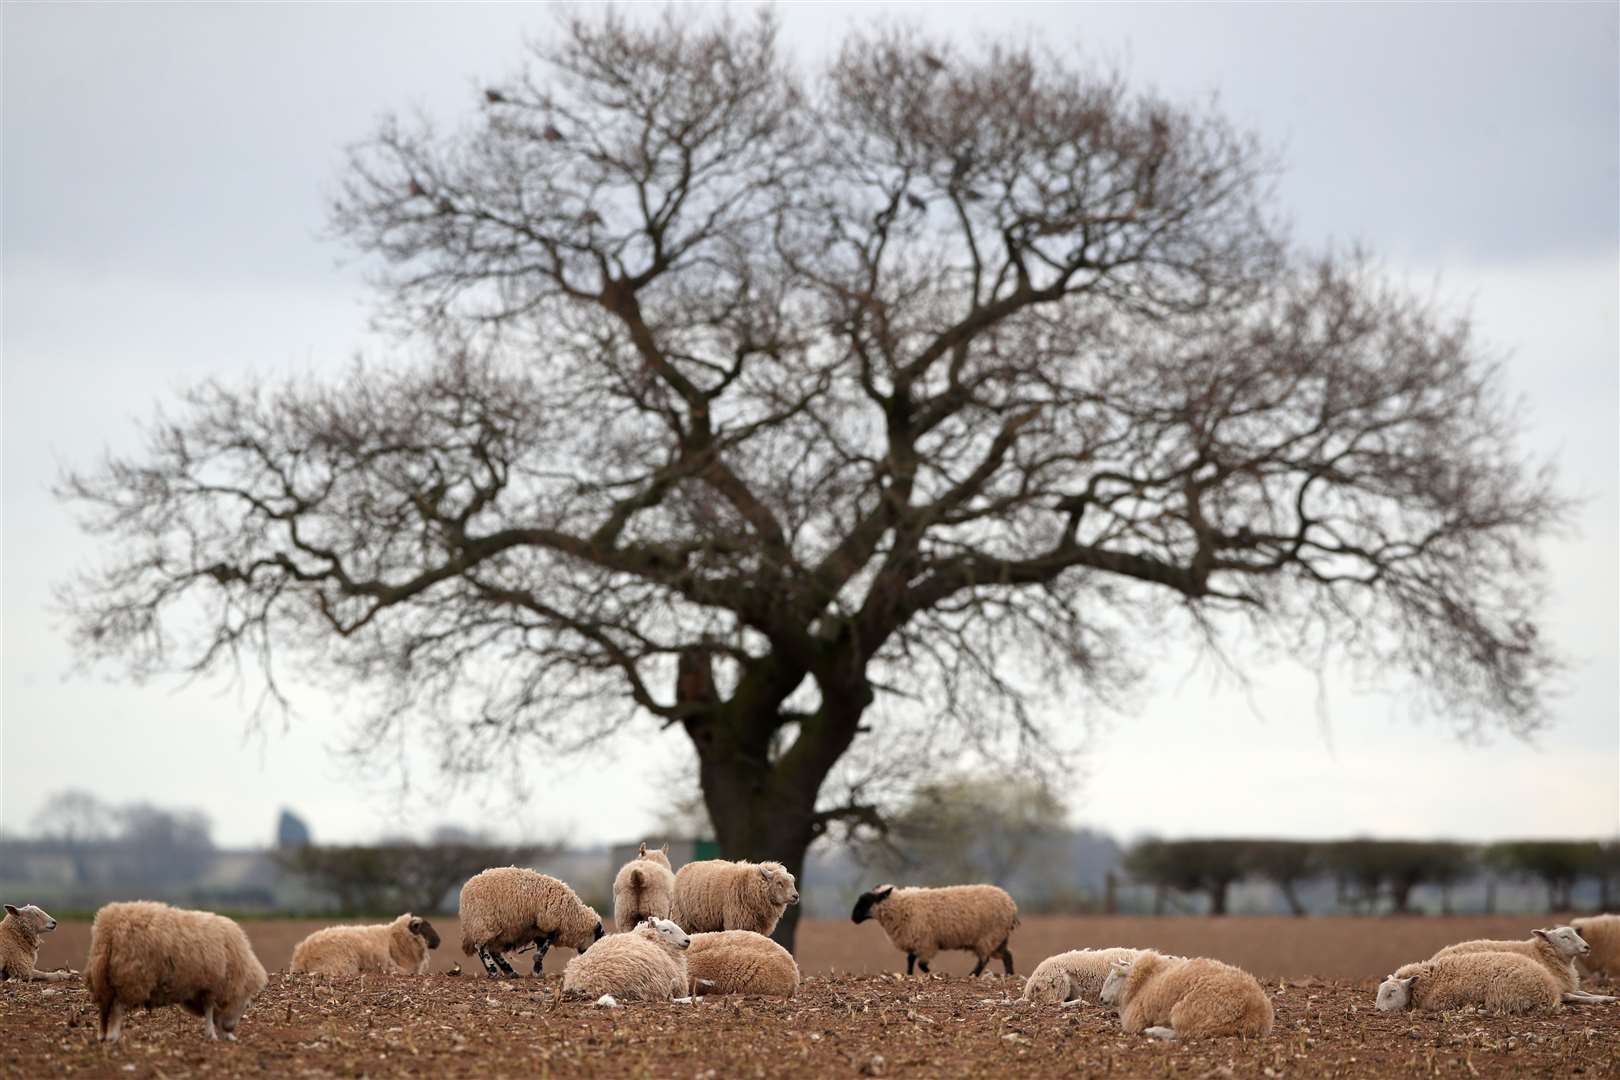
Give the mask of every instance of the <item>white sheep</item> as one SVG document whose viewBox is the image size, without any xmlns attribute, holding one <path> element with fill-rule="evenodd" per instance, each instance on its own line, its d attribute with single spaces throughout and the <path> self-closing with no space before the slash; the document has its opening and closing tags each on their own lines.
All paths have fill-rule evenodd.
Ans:
<svg viewBox="0 0 1620 1080">
<path fill-rule="evenodd" d="M 1514 1014 L 1560 1009 L 1561 995 L 1559 983 L 1543 965 L 1522 953 L 1500 952 L 1478 952 L 1440 956 L 1427 961 L 1405 965 L 1380 983 L 1375 1000 L 1378 1011 L 1391 1012 L 1414 1008 L 1439 1011 L 1483 1006 L 1488 1012 Z"/>
<path fill-rule="evenodd" d="M 768 935 L 774 930 L 785 908 L 799 901 L 795 878 L 781 863 L 769 861 L 757 864 L 745 861 L 705 860 L 688 863 L 676 874 L 672 919 L 689 932 L 706 932 L 741 929 Z"/>
<path fill-rule="evenodd" d="M 1133 960 L 1143 954 L 1144 949 L 1116 948 L 1073 950 L 1048 957 L 1039 964 L 1025 984 L 1020 998 L 1024 1001 L 1039 1004 L 1057 1004 L 1087 1000 L 1096 1002 L 1112 965 L 1116 960 Z"/>
<path fill-rule="evenodd" d="M 41 937 L 57 928 L 57 921 L 42 909 L 34 905 L 18 907 L 6 903 L 4 919 L 0 919 L 0 980 L 15 979 L 22 981 L 69 981 L 76 977 L 76 973 L 69 971 L 42 972 L 37 969 L 37 959 Z"/>
<path fill-rule="evenodd" d="M 267 983 L 267 975 L 240 926 L 228 918 L 207 912 L 178 909 L 162 903 L 142 901 L 107 904 L 98 911 L 93 924 L 84 980 L 99 1011 L 101 1039 L 117 1042 L 126 1010 L 139 1007 L 150 1009 L 176 1004 L 204 1018 L 207 1038 L 217 1039 L 216 1024 L 231 1041 L 241 1016 Z"/>
<path fill-rule="evenodd" d="M 517 975 L 502 953 L 533 943 L 537 948 L 532 974 L 540 977 L 545 956 L 552 944 L 573 947 L 581 954 L 605 934 L 601 919 L 568 885 L 552 877 L 524 868 L 508 867 L 483 870 L 461 888 L 459 908 L 464 955 L 478 954 L 491 977 Z"/>
<path fill-rule="evenodd" d="M 667 1000 L 687 996 L 688 974 L 685 954 L 691 939 L 675 922 L 664 919 L 646 920 L 629 932 L 605 938 L 569 962 L 563 974 L 563 992 L 567 997 L 599 999 L 606 995 L 615 1000 Z"/>
<path fill-rule="evenodd" d="M 1529 940 L 1473 940 L 1448 946 L 1435 953 L 1433 958 L 1484 952 L 1505 952 L 1523 955 L 1542 965 L 1557 982 L 1564 1002 L 1569 1003 L 1600 1003 L 1616 1001 L 1614 997 L 1592 994 L 1579 989 L 1580 977 L 1575 965 L 1576 959 L 1590 954 L 1591 946 L 1573 926 L 1560 926 L 1549 929 L 1534 929 Z"/>
<path fill-rule="evenodd" d="M 312 973 L 330 975 L 353 975 L 371 973 L 420 975 L 427 973 L 431 959 L 429 951 L 439 946 L 441 938 L 428 920 L 406 913 L 387 924 L 360 926 L 333 926 L 313 932 L 295 946 L 288 970 L 293 973 Z"/>
<path fill-rule="evenodd" d="M 1590 952 L 1576 958 L 1578 970 L 1585 976 L 1602 975 L 1609 979 L 1620 979 L 1620 914 L 1601 914 L 1593 916 L 1572 919 L 1571 924 L 1590 946 Z"/>
<path fill-rule="evenodd" d="M 613 888 L 615 925 L 621 932 L 630 930 L 649 918 L 670 918 L 673 907 L 675 879 L 667 853 L 667 844 L 661 849 L 649 850 L 646 843 L 641 843 L 637 858 L 626 863 L 616 875 Z"/>
<path fill-rule="evenodd" d="M 692 934 L 686 957 L 688 972 L 695 993 L 761 995 L 794 997 L 800 980 L 799 968 L 789 951 L 770 938 L 750 931 L 732 930 Z"/>
<path fill-rule="evenodd" d="M 1210 958 L 1178 958 L 1147 951 L 1134 959 L 1114 961 L 1098 997 L 1101 1004 L 1118 1007 L 1123 1031 L 1163 1038 L 1230 1036 L 1264 1036 L 1271 1031 L 1274 1018 L 1273 1005 L 1256 979 L 1241 969 Z"/>
<path fill-rule="evenodd" d="M 927 974 L 931 960 L 938 951 L 961 950 L 974 952 L 978 963 L 971 974 L 979 976 L 992 956 L 1000 956 L 1006 976 L 1014 974 L 1014 961 L 1008 945 L 1011 933 L 1019 924 L 1017 905 L 1008 893 L 997 886 L 981 884 L 930 888 L 915 887 L 898 889 L 892 884 L 883 884 L 860 896 L 851 915 L 856 925 L 873 917 L 879 922 L 892 944 L 906 953 L 908 976 L 918 967 Z"/>
</svg>

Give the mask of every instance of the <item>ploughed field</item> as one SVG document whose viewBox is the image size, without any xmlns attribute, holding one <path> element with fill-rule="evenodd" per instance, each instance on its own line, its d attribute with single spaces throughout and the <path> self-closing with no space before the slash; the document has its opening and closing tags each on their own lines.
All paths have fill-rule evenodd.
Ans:
<svg viewBox="0 0 1620 1080">
<path fill-rule="evenodd" d="M 1094 1006 L 1037 1008 L 1015 1005 L 1021 979 L 962 977 L 972 958 L 942 956 L 931 978 L 874 973 L 904 966 L 875 925 L 811 920 L 800 927 L 800 961 L 807 979 L 793 1000 L 710 997 L 696 1004 L 632 1004 L 615 1010 L 556 999 L 568 953 L 554 949 L 545 979 L 491 980 L 460 955 L 454 919 L 434 922 L 444 939 L 429 977 L 369 976 L 340 980 L 282 975 L 292 947 L 315 923 L 281 921 L 243 922 L 272 979 L 242 1022 L 237 1044 L 204 1042 L 199 1020 L 175 1008 L 131 1015 L 115 1048 L 96 1043 L 96 1014 L 81 984 L 0 983 L 0 1076 L 225 1077 L 260 1075 L 299 1077 L 668 1077 L 680 1080 L 804 1076 L 1238 1076 L 1549 1075 L 1620 1076 L 1620 1005 L 1574 1007 L 1545 1017 L 1507 1018 L 1471 1014 L 1377 1014 L 1371 988 L 1391 967 L 1468 936 L 1524 936 L 1531 923 L 1521 919 L 1164 919 L 1031 917 L 1012 941 L 1021 974 L 1050 953 L 1087 945 L 1130 944 L 1226 958 L 1261 975 L 1276 1009 L 1276 1030 L 1262 1041 L 1223 1039 L 1171 1044 L 1121 1034 L 1114 1016 Z M 83 963 L 89 928 L 65 922 L 42 949 L 42 967 Z M 462 975 L 443 974 L 459 961 Z M 512 957 L 521 972 L 530 958 Z"/>
</svg>

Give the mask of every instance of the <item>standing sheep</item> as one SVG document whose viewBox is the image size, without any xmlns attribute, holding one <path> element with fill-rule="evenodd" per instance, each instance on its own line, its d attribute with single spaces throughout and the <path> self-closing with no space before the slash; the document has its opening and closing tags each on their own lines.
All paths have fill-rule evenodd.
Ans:
<svg viewBox="0 0 1620 1080">
<path fill-rule="evenodd" d="M 1100 993 L 1100 1003 L 1118 1007 L 1123 1031 L 1170 1039 L 1215 1036 L 1264 1036 L 1272 1030 L 1274 1008 L 1256 978 L 1239 968 L 1208 958 L 1173 958 L 1149 950 L 1133 960 L 1114 961 Z"/>
<path fill-rule="evenodd" d="M 179 909 L 161 903 L 142 901 L 106 904 L 96 913 L 84 979 L 99 1011 L 101 1039 L 111 1043 L 119 1040 L 125 1011 L 138 1007 L 150 1009 L 176 1004 L 204 1018 L 207 1038 L 216 1039 L 216 1024 L 231 1041 L 241 1016 L 267 983 L 267 975 L 240 926 L 230 919 L 212 913 Z"/>
<path fill-rule="evenodd" d="M 305 938 L 295 947 L 288 970 L 293 973 L 313 973 L 331 975 L 354 975 L 368 973 L 420 975 L 428 971 L 430 960 L 429 951 L 440 946 L 440 937 L 429 921 L 407 913 L 388 924 L 365 926 L 335 926 L 316 931 Z"/>
<path fill-rule="evenodd" d="M 76 977 L 72 971 L 41 972 L 36 969 L 40 938 L 57 927 L 57 921 L 42 909 L 32 904 L 20 908 L 6 903 L 4 919 L 0 919 L 0 981 L 13 978 L 22 981 L 67 981 Z"/>
<path fill-rule="evenodd" d="M 1012 930 L 1019 925 L 1017 906 L 1009 894 L 999 887 L 981 884 L 930 888 L 913 887 L 898 889 L 887 883 L 861 895 L 852 911 L 852 921 L 857 924 L 875 917 L 894 946 L 907 953 L 907 975 L 912 974 L 917 966 L 926 974 L 933 956 L 943 950 L 973 951 L 978 962 L 971 975 L 979 976 L 992 956 L 1000 956 L 1006 976 L 1014 974 L 1014 962 L 1008 946 Z"/>
<path fill-rule="evenodd" d="M 537 947 L 532 974 L 540 977 L 545 956 L 552 945 L 563 945 L 583 953 L 605 933 L 600 917 L 563 882 L 525 868 L 507 867 L 485 870 L 474 876 L 461 889 L 459 905 L 463 953 L 471 957 L 476 951 L 491 977 L 517 976 L 502 953 L 532 943 Z"/>
<path fill-rule="evenodd" d="M 706 932 L 741 929 L 768 935 L 773 931 L 787 905 L 798 903 L 799 897 L 794 876 L 781 863 L 769 861 L 757 864 L 745 861 L 705 860 L 685 864 L 675 876 L 672 919 L 689 932 Z"/>
<path fill-rule="evenodd" d="M 626 863 L 616 875 L 613 888 L 615 926 L 622 932 L 630 930 L 644 921 L 654 918 L 670 918 L 673 907 L 675 880 L 667 853 L 667 844 L 661 849 L 649 851 L 646 843 L 641 843 L 637 858 Z"/>
<path fill-rule="evenodd" d="M 1378 1011 L 1391 1012 L 1414 1008 L 1435 1012 L 1483 1006 L 1488 1012 L 1516 1014 L 1560 1009 L 1561 993 L 1558 981 L 1543 965 L 1520 953 L 1498 952 L 1457 953 L 1403 966 L 1379 985 L 1375 1001 Z"/>
<path fill-rule="evenodd" d="M 1577 957 L 1577 967 L 1584 976 L 1602 975 L 1609 979 L 1620 979 L 1620 916 L 1612 913 L 1572 919 L 1571 924 L 1589 945 L 1591 951 L 1587 954 Z"/>
<path fill-rule="evenodd" d="M 762 995 L 794 997 L 799 983 L 800 973 L 792 954 L 767 936 L 744 930 L 692 934 L 687 955 L 688 974 L 696 993 Z"/>
<path fill-rule="evenodd" d="M 1108 948 L 1075 950 L 1048 957 L 1039 964 L 1024 986 L 1022 1000 L 1037 1004 L 1059 1004 L 1071 1001 L 1087 1000 L 1096 1001 L 1113 963 L 1120 960 L 1134 960 L 1143 954 L 1144 950 L 1129 948 Z"/>
<path fill-rule="evenodd" d="M 1432 959 L 1447 956 L 1486 952 L 1507 952 L 1525 956 L 1542 965 L 1557 982 L 1564 1002 L 1569 1003 L 1599 1003 L 1616 1001 L 1614 997 L 1587 993 L 1579 989 L 1579 974 L 1575 965 L 1576 958 L 1590 954 L 1592 948 L 1574 927 L 1560 926 L 1550 929 L 1535 929 L 1530 940 L 1474 940 L 1448 946 L 1438 951 Z"/>
<path fill-rule="evenodd" d="M 629 932 L 607 938 L 569 961 L 563 976 L 563 991 L 566 996 L 593 998 L 609 995 L 622 1000 L 666 1000 L 687 995 L 688 973 L 685 953 L 692 939 L 671 920 L 655 919 L 644 922 Z"/>
</svg>

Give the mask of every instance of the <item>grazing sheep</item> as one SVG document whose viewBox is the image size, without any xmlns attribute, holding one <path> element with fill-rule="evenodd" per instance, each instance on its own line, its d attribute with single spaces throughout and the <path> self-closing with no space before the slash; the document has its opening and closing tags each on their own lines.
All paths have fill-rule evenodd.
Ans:
<svg viewBox="0 0 1620 1080">
<path fill-rule="evenodd" d="M 439 947 L 440 937 L 428 920 L 406 913 L 388 924 L 364 926 L 336 926 L 315 931 L 300 942 L 293 951 L 288 971 L 335 975 L 352 975 L 370 973 L 421 975 L 428 971 L 430 961 L 429 950 Z"/>
<path fill-rule="evenodd" d="M 1048 957 L 1039 964 L 1024 986 L 1022 1000 L 1038 1004 L 1055 1004 L 1083 1000 L 1097 1001 L 1112 964 L 1115 960 L 1133 960 L 1143 954 L 1144 950 L 1129 948 L 1107 948 L 1075 950 Z"/>
<path fill-rule="evenodd" d="M 229 1041 L 249 1004 L 266 986 L 267 976 L 240 926 L 228 918 L 207 912 L 178 909 L 162 903 L 141 901 L 106 904 L 96 913 L 84 979 L 100 1015 L 100 1036 L 105 1042 L 118 1042 L 125 1012 L 138 1006 L 150 1009 L 176 1004 L 204 1018 L 207 1038 L 216 1039 L 216 1022 Z"/>
<path fill-rule="evenodd" d="M 0 981 L 13 978 L 23 981 L 67 981 L 75 978 L 75 973 L 68 971 L 41 972 L 36 969 L 40 938 L 57 927 L 57 921 L 42 909 L 34 905 L 28 905 L 21 908 L 6 903 L 4 919 L 0 919 Z"/>
<path fill-rule="evenodd" d="M 1447 955 L 1403 966 L 1381 983 L 1375 999 L 1378 1011 L 1391 1012 L 1414 1008 L 1435 1012 L 1483 1006 L 1488 1012 L 1516 1014 L 1560 1009 L 1562 997 L 1558 980 L 1541 964 L 1524 954 L 1507 952 L 1479 952 Z"/>
<path fill-rule="evenodd" d="M 599 999 L 608 994 L 615 1000 L 666 1000 L 687 995 L 688 975 L 685 953 L 692 939 L 677 925 L 666 918 L 645 921 L 629 932 L 605 938 L 569 962 L 563 974 L 563 992 L 567 997 Z"/>
<path fill-rule="evenodd" d="M 749 931 L 727 931 L 692 934 L 686 957 L 689 977 L 696 993 L 766 995 L 794 997 L 799 983 L 800 973 L 792 954 L 769 937 Z"/>
<path fill-rule="evenodd" d="M 667 843 L 662 850 L 649 851 L 646 843 L 641 843 L 637 858 L 626 863 L 616 875 L 613 888 L 615 925 L 621 932 L 630 930 L 645 920 L 655 918 L 670 918 L 673 906 L 675 879 L 667 854 Z"/>
<path fill-rule="evenodd" d="M 1271 1031 L 1274 1015 L 1272 1004 L 1256 978 L 1239 968 L 1208 958 L 1175 958 L 1148 951 L 1133 960 L 1113 961 L 1099 996 L 1100 1003 L 1118 1007 L 1123 1031 L 1165 1038 L 1224 1036 L 1264 1036 Z"/>
<path fill-rule="evenodd" d="M 461 889 L 459 907 L 464 955 L 478 954 L 490 976 L 517 976 L 502 953 L 534 942 L 537 948 L 532 974 L 540 977 L 544 958 L 550 947 L 559 944 L 583 953 L 605 933 L 600 917 L 563 882 L 525 868 L 506 867 L 485 870 L 471 878 Z"/>
<path fill-rule="evenodd" d="M 879 922 L 892 944 L 906 953 L 908 976 L 919 966 L 927 974 L 930 961 L 939 950 L 973 951 L 978 961 L 971 975 L 979 976 L 992 956 L 1000 956 L 1006 976 L 1014 974 L 1014 962 L 1008 946 L 1011 932 L 1020 924 L 1016 904 L 1008 893 L 995 885 L 964 885 L 935 888 L 908 887 L 897 890 L 893 884 L 883 884 L 860 896 L 851 914 L 856 925 L 872 917 Z"/>
<path fill-rule="evenodd" d="M 1571 924 L 1590 946 L 1590 952 L 1576 958 L 1577 968 L 1583 976 L 1601 975 L 1609 979 L 1620 979 L 1620 916 L 1612 913 L 1572 919 Z"/>
<path fill-rule="evenodd" d="M 785 908 L 799 901 L 794 875 L 778 862 L 751 863 L 746 861 L 705 860 L 685 864 L 675 876 L 672 919 L 689 932 L 707 932 L 741 929 L 768 935 L 774 930 Z"/>
<path fill-rule="evenodd" d="M 1433 958 L 1484 952 L 1508 952 L 1526 956 L 1542 965 L 1558 983 L 1563 1001 L 1570 1003 L 1599 1003 L 1616 1001 L 1614 997 L 1587 993 L 1579 989 L 1579 976 L 1574 959 L 1591 953 L 1591 947 L 1574 927 L 1560 926 L 1550 929 L 1535 929 L 1530 940 L 1474 940 L 1448 946 L 1435 953 Z"/>
</svg>

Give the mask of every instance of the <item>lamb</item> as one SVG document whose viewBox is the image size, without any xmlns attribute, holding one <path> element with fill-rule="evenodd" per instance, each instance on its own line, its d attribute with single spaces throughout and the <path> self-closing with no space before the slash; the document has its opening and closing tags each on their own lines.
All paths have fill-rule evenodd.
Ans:
<svg viewBox="0 0 1620 1080">
<path fill-rule="evenodd" d="M 651 918 L 670 918 L 673 907 L 675 880 L 667 853 L 667 843 L 663 849 L 649 851 L 646 843 L 641 843 L 637 858 L 625 864 L 616 875 L 613 888 L 614 904 L 614 922 L 622 933 Z"/>
<path fill-rule="evenodd" d="M 1572 919 L 1571 924 L 1590 946 L 1590 952 L 1576 958 L 1577 969 L 1584 976 L 1602 975 L 1609 979 L 1620 979 L 1620 916 L 1612 913 Z"/>
<path fill-rule="evenodd" d="M 745 861 L 705 860 L 685 864 L 675 876 L 672 919 L 689 933 L 731 930 L 747 930 L 768 935 L 774 930 L 785 908 L 799 901 L 795 878 L 781 863 L 769 861 L 757 864 Z"/>
<path fill-rule="evenodd" d="M 930 888 L 913 887 L 898 889 L 892 884 L 883 884 L 860 896 L 851 915 L 856 925 L 873 917 L 879 922 L 892 944 L 907 954 L 907 975 L 912 974 L 918 965 L 925 974 L 934 955 L 941 950 L 973 951 L 978 961 L 971 975 L 979 976 L 992 956 L 1000 956 L 1006 976 L 1014 974 L 1014 962 L 1008 946 L 1011 931 L 1019 925 L 1017 907 L 1011 896 L 999 887 L 981 884 Z"/>
<path fill-rule="evenodd" d="M 692 940 L 677 924 L 667 919 L 646 920 L 628 933 L 617 934 L 599 942 L 569 962 L 563 974 L 563 994 L 568 997 L 598 1000 L 607 994 L 616 1000 L 666 1000 L 687 995 L 688 973 L 685 953 Z"/>
<path fill-rule="evenodd" d="M 1124 1032 L 1168 1039 L 1215 1036 L 1263 1036 L 1272 1031 L 1274 1008 L 1256 978 L 1239 968 L 1208 958 L 1176 958 L 1148 951 L 1133 960 L 1113 961 L 1098 998 L 1102 1004 L 1118 1007 Z"/>
<path fill-rule="evenodd" d="M 491 977 L 517 975 L 502 953 L 534 942 L 537 948 L 532 974 L 540 977 L 544 959 L 551 945 L 561 944 L 583 953 L 604 935 L 603 922 L 594 910 L 582 902 L 570 887 L 555 878 L 522 867 L 489 868 L 472 877 L 461 889 L 459 905 L 463 953 L 470 957 L 476 952 Z"/>
<path fill-rule="evenodd" d="M 1579 975 L 1575 966 L 1575 958 L 1590 954 L 1592 948 L 1573 926 L 1561 926 L 1550 929 L 1535 929 L 1528 941 L 1474 940 L 1445 947 L 1437 952 L 1431 960 L 1446 956 L 1486 952 L 1508 952 L 1526 956 L 1543 966 L 1559 985 L 1563 1001 L 1567 1003 L 1599 1003 L 1616 1001 L 1614 997 L 1593 994 L 1579 990 Z"/>
<path fill-rule="evenodd" d="M 1378 1011 L 1391 1012 L 1414 1008 L 1437 1011 L 1483 1006 L 1488 1012 L 1514 1014 L 1555 1010 L 1561 1008 L 1560 982 L 1541 964 L 1524 954 L 1507 952 L 1457 953 L 1403 966 L 1379 985 L 1375 1001 Z"/>
<path fill-rule="evenodd" d="M 207 912 L 178 909 L 162 903 L 141 901 L 106 904 L 95 915 L 85 976 L 90 995 L 99 1010 L 101 1040 L 117 1043 L 126 1011 L 134 1007 L 156 1008 L 176 1003 L 204 1019 L 207 1038 L 216 1040 L 216 1022 L 226 1039 L 235 1041 L 235 1030 L 245 1010 L 267 984 L 267 975 L 240 926 L 228 918 Z"/>
<path fill-rule="evenodd" d="M 1056 1004 L 1086 1000 L 1096 1001 L 1113 962 L 1117 960 L 1133 960 L 1142 955 L 1144 950 L 1129 948 L 1107 948 L 1074 950 L 1049 957 L 1042 961 L 1025 984 L 1021 1000 L 1037 1004 Z"/>
<path fill-rule="evenodd" d="M 41 972 L 36 968 L 40 937 L 56 928 L 57 921 L 42 909 L 34 905 L 28 905 L 21 908 L 6 903 L 4 910 L 6 914 L 0 921 L 0 981 L 13 978 L 23 981 L 69 981 L 77 976 L 70 971 Z"/>
<path fill-rule="evenodd" d="M 428 920 L 406 913 L 388 924 L 364 926 L 335 926 L 315 931 L 300 942 L 293 952 L 288 972 L 333 975 L 352 975 L 372 973 L 421 975 L 427 973 L 430 963 L 429 951 L 439 946 L 441 938 Z"/>
<path fill-rule="evenodd" d="M 699 933 L 692 935 L 686 957 L 688 972 L 695 992 L 793 997 L 798 989 L 800 973 L 794 958 L 783 946 L 766 936 L 744 930 Z"/>
</svg>

